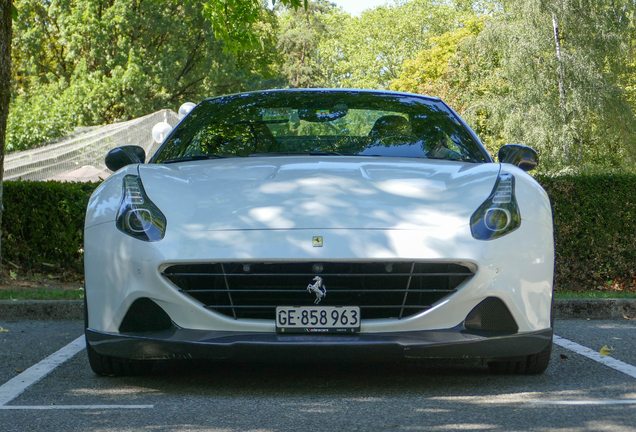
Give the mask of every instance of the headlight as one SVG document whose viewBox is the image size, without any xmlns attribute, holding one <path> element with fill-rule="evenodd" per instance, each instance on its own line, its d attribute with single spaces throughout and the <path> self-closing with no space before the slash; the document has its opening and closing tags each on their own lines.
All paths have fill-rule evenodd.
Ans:
<svg viewBox="0 0 636 432">
<path fill-rule="evenodd" d="M 490 196 L 477 210 L 471 217 L 471 231 L 474 238 L 482 240 L 488 240 L 500 237 L 513 231 L 519 227 L 521 222 L 521 218 L 515 196 L 515 177 L 511 174 L 501 174 L 498 179 Z"/>
<path fill-rule="evenodd" d="M 158 241 L 164 238 L 166 227 L 166 218 L 158 208 L 147 196 L 144 190 L 140 178 L 133 175 L 125 175 L 123 182 L 123 197 L 117 217 L 116 225 L 119 230 L 138 239 L 146 241 Z"/>
</svg>

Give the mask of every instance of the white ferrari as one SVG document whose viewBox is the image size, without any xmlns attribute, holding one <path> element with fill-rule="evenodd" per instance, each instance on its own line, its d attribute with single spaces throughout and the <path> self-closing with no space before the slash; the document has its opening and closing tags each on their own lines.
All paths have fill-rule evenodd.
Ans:
<svg viewBox="0 0 636 432">
<path fill-rule="evenodd" d="M 505 145 L 499 152 L 499 163 L 495 163 L 471 128 L 440 99 L 396 92 L 353 90 L 297 89 L 252 92 L 209 98 L 200 103 L 174 128 L 148 162 L 141 147 L 121 146 L 106 155 L 107 166 L 116 172 L 99 186 L 89 201 L 85 225 L 86 336 L 90 365 L 97 374 L 121 375 L 143 371 L 156 360 L 175 359 L 321 361 L 356 361 L 437 358 L 481 358 L 497 373 L 539 374 L 548 367 L 552 344 L 552 306 L 554 259 L 553 222 L 549 197 L 527 172 L 538 165 L 537 152 L 525 146 Z"/>
</svg>

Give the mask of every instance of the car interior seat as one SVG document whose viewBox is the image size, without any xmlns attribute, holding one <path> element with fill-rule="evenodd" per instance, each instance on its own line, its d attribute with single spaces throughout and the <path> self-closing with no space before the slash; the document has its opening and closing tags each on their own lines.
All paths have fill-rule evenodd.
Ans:
<svg viewBox="0 0 636 432">
<path fill-rule="evenodd" d="M 373 139 L 380 139 L 386 137 L 405 135 L 411 135 L 411 127 L 409 121 L 405 117 L 396 115 L 387 115 L 379 118 L 374 124 L 368 136 Z"/>
</svg>

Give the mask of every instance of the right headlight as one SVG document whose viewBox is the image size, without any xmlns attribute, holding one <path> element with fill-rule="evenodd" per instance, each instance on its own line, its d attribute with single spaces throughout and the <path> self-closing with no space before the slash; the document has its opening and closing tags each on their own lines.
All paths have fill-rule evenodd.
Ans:
<svg viewBox="0 0 636 432">
<path fill-rule="evenodd" d="M 141 180 L 138 176 L 130 175 L 125 175 L 123 182 L 123 197 L 116 221 L 116 225 L 119 230 L 131 236 L 144 241 L 158 241 L 164 238 L 166 227 L 166 218 L 156 205 L 148 198 L 143 188 Z"/>
<path fill-rule="evenodd" d="M 475 212 L 471 218 L 471 231 L 474 238 L 481 240 L 489 240 L 498 238 L 511 232 L 518 228 L 521 223 L 521 218 L 515 196 L 515 177 L 511 174 L 501 174 L 498 178 L 496 183 L 490 196 Z"/>
</svg>

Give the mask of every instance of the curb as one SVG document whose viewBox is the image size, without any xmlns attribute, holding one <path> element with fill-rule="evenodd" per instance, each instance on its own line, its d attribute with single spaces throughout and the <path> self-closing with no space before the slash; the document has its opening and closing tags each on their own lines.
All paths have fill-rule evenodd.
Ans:
<svg viewBox="0 0 636 432">
<path fill-rule="evenodd" d="M 636 299 L 554 299 L 554 317 L 557 319 L 615 319 L 620 320 L 627 319 L 632 320 L 636 319 Z"/>
<path fill-rule="evenodd" d="M 17 320 L 84 320 L 83 300 L 21 300 L 13 301 L 3 299 L 0 303 L 0 321 Z M 625 319 L 636 320 L 636 299 L 554 299 L 554 319 L 608 319 L 621 320 Z"/>
<path fill-rule="evenodd" d="M 84 320 L 84 309 L 83 300 L 0 300 L 0 321 L 15 320 Z"/>
</svg>

